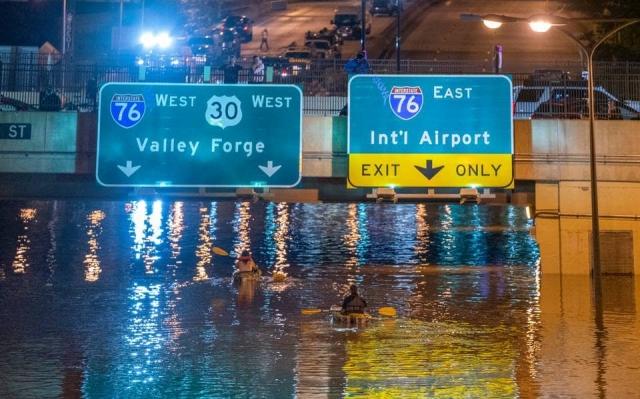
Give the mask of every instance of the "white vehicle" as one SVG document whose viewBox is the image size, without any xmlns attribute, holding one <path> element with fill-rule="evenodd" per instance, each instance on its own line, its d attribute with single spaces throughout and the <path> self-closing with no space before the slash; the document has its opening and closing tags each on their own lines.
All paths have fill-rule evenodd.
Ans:
<svg viewBox="0 0 640 399">
<path fill-rule="evenodd" d="M 551 100 L 570 99 L 588 99 L 588 91 L 586 83 L 576 82 L 576 86 L 561 86 L 552 83 L 542 86 L 514 86 L 513 93 L 514 104 L 513 115 L 513 119 L 530 119 L 540 104 Z M 608 100 L 613 100 L 620 103 L 620 100 L 600 86 L 594 87 L 596 104 L 606 104 Z M 624 102 L 629 106 L 637 110 L 636 106 L 635 102 Z"/>
<path fill-rule="evenodd" d="M 306 39 L 304 46 L 310 48 L 314 49 L 314 56 L 321 59 L 328 59 L 335 58 L 335 49 L 328 40 L 324 39 Z"/>
</svg>

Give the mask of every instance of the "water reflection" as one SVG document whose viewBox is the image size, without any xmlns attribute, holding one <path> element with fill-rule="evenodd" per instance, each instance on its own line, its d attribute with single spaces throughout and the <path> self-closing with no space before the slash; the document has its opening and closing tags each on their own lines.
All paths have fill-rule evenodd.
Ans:
<svg viewBox="0 0 640 399">
<path fill-rule="evenodd" d="M 418 261 L 418 263 L 423 265 L 427 264 L 427 255 L 430 250 L 428 243 L 430 240 L 430 226 L 427 217 L 428 216 L 425 204 L 418 204 L 416 207 L 415 221 L 416 225 L 416 234 L 415 255 Z"/>
<path fill-rule="evenodd" d="M 597 323 L 589 276 L 540 276 L 537 248 L 528 233 L 530 222 L 521 208 L 467 205 L 399 204 L 284 204 L 256 202 L 138 201 L 110 203 L 38 202 L 7 202 L 0 218 L 0 306 L 0 354 L 0 384 L 6 397 L 100 397 L 305 398 L 310 397 L 389 398 L 635 397 L 640 376 L 637 305 L 640 280 L 627 277 L 603 278 L 602 315 Z M 329 323 L 327 308 L 340 301 L 351 281 L 359 284 L 373 311 L 387 305 L 399 311 L 396 319 L 379 318 L 356 328 Z M 235 252 L 250 247 L 263 271 L 287 270 L 287 279 L 233 284 L 230 277 L 234 258 L 211 254 L 214 245 Z M 301 314 L 301 308 L 318 308 L 317 314 Z"/>
<path fill-rule="evenodd" d="M 640 336 L 635 332 L 639 326 L 635 304 L 638 300 L 637 288 L 640 283 L 640 279 L 623 276 L 604 276 L 602 280 L 603 296 L 603 313 L 601 323 L 595 323 L 593 303 L 584 300 L 591 297 L 591 282 L 588 277 L 578 276 L 543 276 L 541 282 L 539 323 L 538 334 L 535 344 L 537 359 L 544 358 L 548 363 L 544 366 L 536 363 L 536 381 L 541 393 L 560 386 L 571 387 L 572 395 L 576 397 L 608 397 L 617 398 L 637 396 L 637 386 L 630 381 L 631 376 L 640 374 L 637 357 L 640 346 Z"/>
<path fill-rule="evenodd" d="M 151 203 L 151 213 L 148 213 L 148 206 L 147 202 L 143 200 L 141 201 L 135 201 L 126 208 L 131 211 L 130 216 L 132 224 L 133 244 L 133 249 L 135 256 L 135 260 L 142 259 L 145 273 L 151 275 L 157 273 L 156 267 L 154 266 L 159 257 L 157 246 L 161 244 L 163 231 L 162 226 L 162 200 L 156 200 Z"/>
<path fill-rule="evenodd" d="M 244 250 L 248 250 L 252 253 L 251 230 L 252 223 L 250 223 L 252 218 L 251 211 L 251 206 L 252 202 L 248 201 L 236 202 L 233 228 L 234 232 L 237 237 L 234 244 L 234 252 L 238 255 Z"/>
<path fill-rule="evenodd" d="M 46 284 L 49 287 L 53 285 L 53 277 L 55 272 L 56 266 L 56 253 L 58 249 L 57 228 L 59 221 L 59 201 L 53 201 L 51 205 L 52 205 L 52 214 L 51 218 L 47 224 L 47 228 L 49 236 L 49 240 L 50 244 L 47 253 L 46 261 L 48 269 L 48 280 Z"/>
<path fill-rule="evenodd" d="M 171 273 L 171 277 L 176 278 L 177 268 L 182 265 L 181 256 L 182 247 L 181 245 L 183 232 L 185 228 L 184 221 L 184 202 L 175 202 L 170 205 L 170 211 L 167 223 L 167 238 L 170 251 L 169 264 L 168 266 L 172 268 Z"/>
<path fill-rule="evenodd" d="M 200 222 L 198 226 L 198 238 L 199 242 L 196 251 L 196 255 L 198 259 L 196 266 L 196 273 L 192 280 L 197 281 L 203 281 L 209 279 L 206 269 L 212 262 L 213 239 L 212 235 L 214 232 L 214 222 L 216 219 L 216 214 L 217 208 L 213 205 L 210 210 L 203 206 L 199 208 L 200 216 Z"/>
<path fill-rule="evenodd" d="M 348 204 L 348 213 L 346 221 L 347 227 L 347 234 L 344 234 L 342 241 L 345 248 L 350 256 L 344 264 L 349 267 L 355 267 L 359 266 L 359 261 L 360 253 L 364 247 L 366 247 L 368 242 L 367 223 L 366 215 L 364 211 L 364 204 Z"/>
<path fill-rule="evenodd" d="M 266 244 L 265 242 L 267 269 L 268 267 L 270 273 L 280 279 L 286 278 L 287 274 L 286 270 L 289 266 L 288 253 L 289 242 L 291 238 L 289 234 L 290 232 L 290 217 L 289 204 L 285 203 L 272 203 L 267 206 L 265 221 Z"/>
<path fill-rule="evenodd" d="M 128 346 L 126 354 L 128 359 L 123 363 L 126 367 L 126 377 L 130 383 L 152 383 L 155 379 L 160 377 L 156 371 L 156 364 L 162 362 L 161 355 L 161 350 L 165 340 L 161 330 L 162 316 L 160 312 L 161 284 L 138 285 L 136 282 L 130 289 L 129 299 L 130 303 L 129 312 L 129 322 L 128 331 L 125 337 Z"/>
<path fill-rule="evenodd" d="M 102 270 L 100 267 L 100 261 L 98 255 L 98 250 L 100 249 L 99 238 L 102 232 L 101 222 L 105 217 L 105 213 L 100 210 L 95 210 L 88 215 L 87 218 L 91 224 L 88 227 L 87 234 L 89 237 L 89 248 L 84 260 L 85 268 L 85 280 L 89 282 L 93 282 L 97 281 Z"/>
<path fill-rule="evenodd" d="M 15 255 L 12 266 L 13 273 L 18 274 L 26 273 L 26 268 L 29 267 L 28 252 L 30 248 L 30 241 L 29 234 L 30 226 L 34 220 L 36 215 L 36 209 L 24 208 L 20 210 L 19 220 L 22 222 L 23 231 L 17 236 L 17 247 L 15 251 Z"/>
</svg>

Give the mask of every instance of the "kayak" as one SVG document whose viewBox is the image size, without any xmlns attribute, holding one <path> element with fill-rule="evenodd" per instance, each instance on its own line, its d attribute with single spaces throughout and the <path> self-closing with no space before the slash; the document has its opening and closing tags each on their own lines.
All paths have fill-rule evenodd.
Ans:
<svg viewBox="0 0 640 399">
<path fill-rule="evenodd" d="M 244 272 L 239 272 L 237 271 L 233 273 L 233 281 L 235 282 L 252 281 L 257 281 L 261 279 L 261 272 L 254 272 L 250 271 Z"/>
<path fill-rule="evenodd" d="M 337 322 L 335 321 L 353 323 L 364 322 L 368 321 L 372 319 L 372 315 L 366 312 L 362 313 L 342 313 L 341 306 L 337 305 L 332 305 L 330 310 L 332 321 Z"/>
<path fill-rule="evenodd" d="M 281 271 L 276 271 L 272 273 L 273 275 L 273 280 L 283 280 L 287 277 L 286 273 L 285 273 Z"/>
</svg>

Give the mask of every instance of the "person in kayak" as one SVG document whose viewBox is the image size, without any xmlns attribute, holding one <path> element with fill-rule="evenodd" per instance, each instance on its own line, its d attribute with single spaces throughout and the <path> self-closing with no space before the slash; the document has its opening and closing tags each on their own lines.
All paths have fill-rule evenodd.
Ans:
<svg viewBox="0 0 640 399">
<path fill-rule="evenodd" d="M 358 293 L 358 287 L 355 285 L 350 285 L 350 295 L 344 298 L 342 306 L 342 313 L 364 313 L 367 304 L 364 298 L 360 297 Z"/>
<path fill-rule="evenodd" d="M 236 264 L 236 271 L 240 273 L 249 272 L 260 273 L 259 269 L 253 260 L 249 250 L 245 250 L 241 252 L 241 256 L 237 259 Z"/>
</svg>

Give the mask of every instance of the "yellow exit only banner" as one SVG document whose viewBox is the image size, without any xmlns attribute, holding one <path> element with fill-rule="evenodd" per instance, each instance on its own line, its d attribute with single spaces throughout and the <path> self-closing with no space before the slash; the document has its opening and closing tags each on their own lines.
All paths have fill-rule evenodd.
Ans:
<svg viewBox="0 0 640 399">
<path fill-rule="evenodd" d="M 349 183 L 356 187 L 482 187 L 501 188 L 510 186 L 513 178 L 513 154 L 349 154 Z"/>
</svg>

